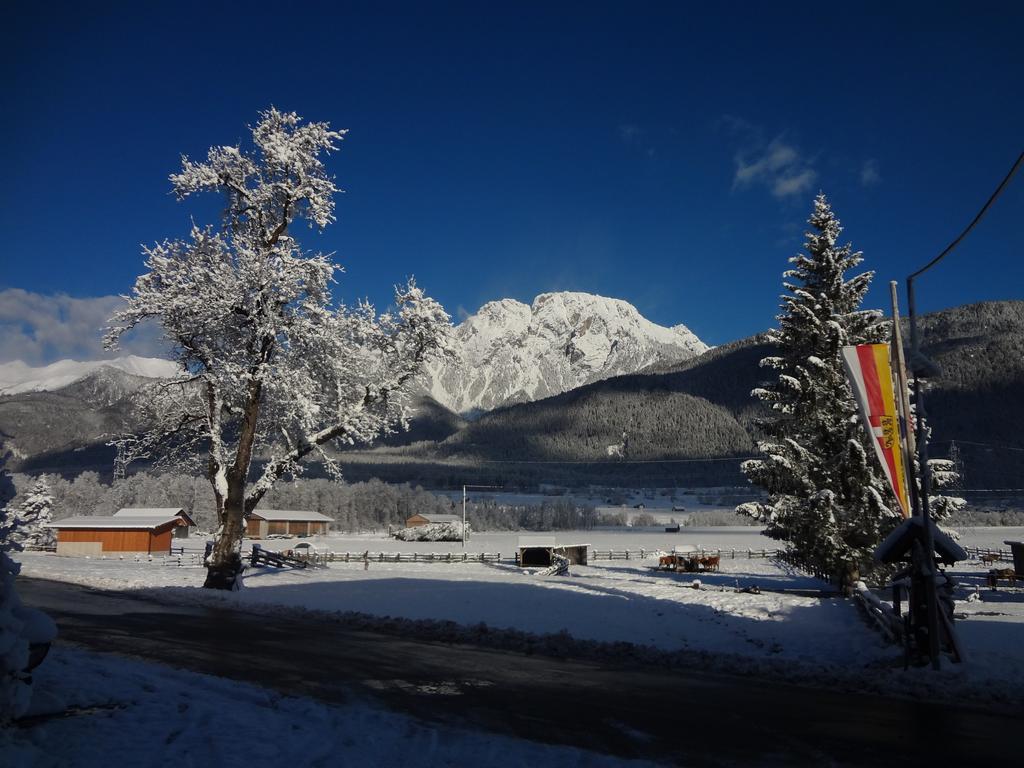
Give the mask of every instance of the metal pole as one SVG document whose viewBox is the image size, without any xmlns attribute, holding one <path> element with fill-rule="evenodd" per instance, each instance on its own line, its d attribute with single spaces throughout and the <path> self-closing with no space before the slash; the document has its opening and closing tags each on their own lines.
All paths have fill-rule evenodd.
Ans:
<svg viewBox="0 0 1024 768">
<path fill-rule="evenodd" d="M 462 508 L 463 514 L 462 547 L 464 550 L 466 546 L 466 514 L 467 492 L 467 486 L 463 484 L 463 493 Z"/>
<path fill-rule="evenodd" d="M 902 437 L 905 461 L 905 471 L 911 516 L 918 513 L 917 482 L 914 461 L 916 454 L 916 443 L 911 415 L 908 386 L 908 382 L 898 301 L 898 281 L 890 281 L 891 300 L 893 317 L 892 349 L 899 393 L 898 404 L 903 424 Z"/>
<path fill-rule="evenodd" d="M 924 535 L 925 563 L 928 571 L 924 576 L 929 655 L 933 669 L 940 669 L 938 627 L 938 608 L 935 578 L 937 572 L 934 556 L 934 542 L 932 533 L 929 502 L 931 479 L 928 457 L 927 436 L 925 430 L 926 414 L 922 384 L 917 371 L 920 348 L 916 319 L 916 306 L 913 276 L 907 279 L 908 306 L 911 340 L 912 358 L 915 362 L 914 371 L 914 388 L 916 412 L 917 443 L 921 476 L 921 486 L 919 498 Z"/>
</svg>

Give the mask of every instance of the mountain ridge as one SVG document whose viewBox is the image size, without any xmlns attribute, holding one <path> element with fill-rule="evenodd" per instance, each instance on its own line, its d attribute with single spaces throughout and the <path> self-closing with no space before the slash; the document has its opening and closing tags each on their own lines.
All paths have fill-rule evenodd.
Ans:
<svg viewBox="0 0 1024 768">
<path fill-rule="evenodd" d="M 128 355 L 115 358 L 91 361 L 81 361 L 65 359 L 43 366 L 33 367 L 19 360 L 0 363 L 0 395 L 10 395 L 36 391 L 54 391 L 75 383 L 102 368 L 110 368 L 143 378 L 170 378 L 178 372 L 177 363 L 164 359 Z"/>
<path fill-rule="evenodd" d="M 682 323 L 672 327 L 660 326 L 644 318 L 634 306 L 625 301 L 581 292 L 552 292 L 539 294 L 529 305 L 514 299 L 491 300 L 457 326 L 452 334 L 457 360 L 430 363 L 424 378 L 424 389 L 434 400 L 457 413 L 473 416 L 506 405 L 537 400 L 616 375 L 674 363 L 702 353 L 709 348 Z"/>
</svg>

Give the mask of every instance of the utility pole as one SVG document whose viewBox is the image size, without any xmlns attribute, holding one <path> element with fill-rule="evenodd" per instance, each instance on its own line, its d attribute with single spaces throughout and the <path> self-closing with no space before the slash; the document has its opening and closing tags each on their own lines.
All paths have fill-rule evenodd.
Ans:
<svg viewBox="0 0 1024 768">
<path fill-rule="evenodd" d="M 967 235 L 977 224 L 1008 185 L 1010 181 L 1024 162 L 1024 152 L 1022 152 L 1005 177 L 978 213 L 963 232 L 938 255 L 923 267 L 907 277 L 906 282 L 911 343 L 911 370 L 914 380 L 918 458 L 921 476 L 918 503 L 923 526 L 923 533 L 919 545 L 924 551 L 919 553 L 919 579 L 924 588 L 929 655 L 932 666 L 936 670 L 940 668 L 938 627 L 938 606 L 935 579 L 937 572 L 934 554 L 934 540 L 929 505 L 929 495 L 931 487 L 931 474 L 928 462 L 927 434 L 925 430 L 926 412 L 921 378 L 935 375 L 934 366 L 921 354 L 918 330 L 914 284 L 915 279 L 943 260 Z"/>
<path fill-rule="evenodd" d="M 482 485 L 467 485 L 465 483 L 462 487 L 463 491 L 462 506 L 462 547 L 465 549 L 467 537 L 467 519 L 466 515 L 467 503 L 467 489 L 498 489 L 502 486 Z"/>
</svg>

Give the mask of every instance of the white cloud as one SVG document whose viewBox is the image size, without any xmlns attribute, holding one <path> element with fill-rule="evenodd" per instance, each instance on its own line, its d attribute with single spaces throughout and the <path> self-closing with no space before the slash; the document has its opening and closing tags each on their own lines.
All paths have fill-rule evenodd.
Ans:
<svg viewBox="0 0 1024 768">
<path fill-rule="evenodd" d="M 812 188 L 817 177 L 817 173 L 812 169 L 807 168 L 794 175 L 786 175 L 778 176 L 774 181 L 772 187 L 772 194 L 780 198 L 804 192 Z"/>
<path fill-rule="evenodd" d="M 166 356 L 166 344 L 161 341 L 159 328 L 148 324 L 125 336 L 117 353 L 106 352 L 102 346 L 102 337 L 111 315 L 124 302 L 118 295 L 87 298 L 74 298 L 64 294 L 45 295 L 15 288 L 0 290 L 0 362 L 20 360 L 31 366 L 43 365 L 63 359 L 92 360 L 114 357 L 120 354 L 134 354 L 142 356 Z"/>
<path fill-rule="evenodd" d="M 736 168 L 733 183 L 734 189 L 758 185 L 764 186 L 778 199 L 802 193 L 811 189 L 817 178 L 817 173 L 812 166 L 811 161 L 804 157 L 795 146 L 778 137 L 765 146 L 761 145 L 753 149 L 742 150 L 735 155 Z"/>
<path fill-rule="evenodd" d="M 874 159 L 867 159 L 863 165 L 860 175 L 860 179 L 863 186 L 868 187 L 881 183 L 881 178 L 878 161 Z"/>
<path fill-rule="evenodd" d="M 636 142 L 644 136 L 645 132 L 639 125 L 628 123 L 630 124 L 623 124 L 618 127 L 619 135 L 622 141 L 627 144 L 631 144 Z"/>
</svg>

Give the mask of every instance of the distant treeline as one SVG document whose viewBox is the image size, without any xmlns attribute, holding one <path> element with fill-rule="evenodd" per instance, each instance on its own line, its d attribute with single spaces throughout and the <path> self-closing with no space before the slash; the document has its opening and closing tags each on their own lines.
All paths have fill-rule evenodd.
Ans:
<svg viewBox="0 0 1024 768">
<path fill-rule="evenodd" d="M 405 521 L 414 514 L 461 513 L 461 503 L 407 483 L 391 485 L 375 479 L 364 482 L 338 483 L 324 479 L 302 478 L 280 484 L 260 504 L 265 508 L 312 510 L 328 515 L 336 521 L 336 529 L 344 531 L 378 531 L 404 527 Z M 106 482 L 96 472 L 85 472 L 70 480 L 57 476 L 46 476 L 51 488 L 54 519 L 78 515 L 110 515 L 124 507 L 181 507 L 195 519 L 200 530 L 211 531 L 216 525 L 213 494 L 209 483 L 201 478 L 178 474 L 139 473 L 113 482 Z M 543 530 L 588 528 L 598 525 L 625 525 L 625 515 L 596 515 L 593 508 L 556 497 L 537 504 L 502 504 L 488 498 L 467 502 L 467 519 L 475 530 Z M 15 485 L 19 493 L 13 503 L 17 506 L 31 484 L 31 477 L 14 474 Z"/>
</svg>

